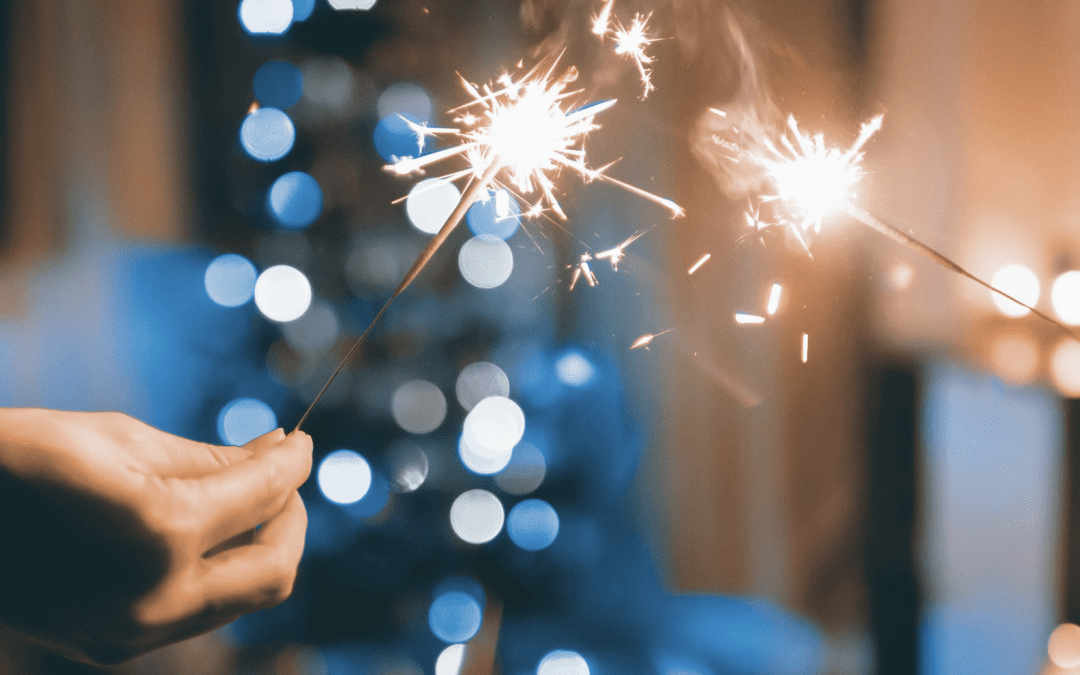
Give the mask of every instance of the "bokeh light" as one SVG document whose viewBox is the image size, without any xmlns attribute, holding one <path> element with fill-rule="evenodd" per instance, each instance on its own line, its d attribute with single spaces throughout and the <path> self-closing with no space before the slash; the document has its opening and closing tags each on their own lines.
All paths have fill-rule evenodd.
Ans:
<svg viewBox="0 0 1080 675">
<path fill-rule="evenodd" d="M 1068 325 L 1080 325 L 1080 271 L 1072 270 L 1059 275 L 1052 284 L 1051 291 L 1051 300 L 1054 311 L 1062 322 Z"/>
<path fill-rule="evenodd" d="M 245 257 L 235 254 L 224 254 L 211 261 L 204 274 L 204 285 L 207 293 L 213 302 L 224 307 L 238 307 L 252 299 L 258 272 L 254 265 Z"/>
<path fill-rule="evenodd" d="M 450 590 L 437 595 L 431 604 L 428 615 L 429 626 L 435 636 L 447 643 L 462 643 L 473 637 L 480 628 L 482 621 L 482 608 L 475 598 L 469 594 L 459 590 Z"/>
<path fill-rule="evenodd" d="M 993 369 L 1002 379 L 1015 384 L 1024 384 L 1030 382 L 1035 376 L 1039 363 L 1039 348 L 1037 343 L 1031 335 L 1019 332 L 1008 332 L 995 336 L 991 343 L 990 354 Z"/>
<path fill-rule="evenodd" d="M 510 453 L 523 436 L 525 427 L 525 419 L 523 411 L 515 402 L 508 398 L 500 396 L 489 396 L 478 403 L 467 415 L 463 425 L 464 442 L 467 442 L 471 451 L 483 457 L 494 458 Z"/>
<path fill-rule="evenodd" d="M 282 61 L 269 61 L 261 66 L 256 72 L 253 79 L 253 93 L 261 105 L 271 108 L 284 109 L 293 105 L 302 97 L 303 81 L 301 71 L 293 64 Z"/>
<path fill-rule="evenodd" d="M 562 650 L 556 650 L 549 653 L 542 658 L 537 669 L 537 675 L 589 675 L 590 671 L 587 663 L 581 655 L 574 651 Z"/>
<path fill-rule="evenodd" d="M 315 7 L 315 0 L 292 0 L 293 8 L 293 22 L 302 22 L 309 18 Z"/>
<path fill-rule="evenodd" d="M 992 285 L 1024 303 L 1033 306 L 1038 302 L 1040 291 L 1040 285 L 1037 276 L 1029 268 L 1016 264 L 1012 264 L 999 269 L 994 275 L 991 281 Z M 1016 318 L 1025 316 L 1029 313 L 1028 309 L 993 292 L 992 299 L 1000 313 L 1008 317 Z"/>
<path fill-rule="evenodd" d="M 499 488 L 511 495 L 524 495 L 534 491 L 542 484 L 546 474 L 546 462 L 544 456 L 539 449 L 526 441 L 521 441 L 514 449 L 509 464 L 494 479 Z"/>
<path fill-rule="evenodd" d="M 438 428 L 446 417 L 447 403 L 442 391 L 433 383 L 423 380 L 411 380 L 400 385 L 395 391 L 391 400 L 391 412 L 398 425 L 407 432 L 414 434 L 426 434 Z"/>
<path fill-rule="evenodd" d="M 474 473 L 481 475 L 489 475 L 498 473 L 506 467 L 512 458 L 512 450 L 497 454 L 482 454 L 474 451 L 470 446 L 464 433 L 459 439 L 459 457 L 465 467 Z"/>
<path fill-rule="evenodd" d="M 242 0 L 238 9 L 238 15 L 242 25 L 247 32 L 254 34 L 281 34 L 288 30 L 292 22 L 294 9 L 291 0 Z"/>
<path fill-rule="evenodd" d="M 498 287 L 510 277 L 513 269 L 513 252 L 503 239 L 491 234 L 483 234 L 471 238 L 464 243 L 459 251 L 458 266 L 462 277 L 470 284 L 478 288 L 487 289 Z"/>
<path fill-rule="evenodd" d="M 408 113 L 392 113 L 381 118 L 377 124 L 373 134 L 373 143 L 378 154 L 387 162 L 394 162 L 401 158 L 419 156 L 422 152 L 420 145 L 420 136 L 411 128 L 406 120 L 419 125 L 423 121 Z M 423 151 L 429 151 L 435 147 L 433 139 L 425 137 Z"/>
<path fill-rule="evenodd" d="M 295 127 L 287 114 L 273 107 L 262 107 L 248 114 L 241 125 L 240 134 L 241 145 L 248 154 L 255 159 L 266 162 L 275 161 L 285 156 L 292 148 L 295 141 Z"/>
<path fill-rule="evenodd" d="M 218 434 L 226 445 L 241 446 L 260 436 L 277 428 L 277 421 L 276 416 L 270 406 L 260 400 L 253 398 L 238 398 L 226 404 L 219 413 L 217 421 Z"/>
<path fill-rule="evenodd" d="M 507 397 L 510 391 L 509 380 L 504 371 L 495 364 L 487 362 L 475 362 L 462 369 L 458 376 L 455 386 L 455 392 L 458 402 L 467 412 L 483 399 L 493 395 Z"/>
<path fill-rule="evenodd" d="M 414 227 L 427 234 L 436 234 L 453 211 L 461 196 L 460 192 L 454 184 L 441 178 L 431 178 L 420 181 L 411 189 L 406 201 L 406 213 Z"/>
<path fill-rule="evenodd" d="M 329 454 L 320 462 L 317 474 L 317 482 L 322 493 L 329 500 L 337 504 L 348 505 L 360 501 L 368 492 L 372 482 L 372 473 L 369 463 L 359 454 L 349 449 L 341 449 Z"/>
<path fill-rule="evenodd" d="M 387 460 L 387 466 L 393 481 L 393 490 L 405 493 L 414 491 L 420 487 L 427 478 L 430 466 L 427 455 L 421 447 L 414 442 L 404 441 L 393 445 Z"/>
<path fill-rule="evenodd" d="M 1052 663 L 1060 668 L 1069 669 L 1080 666 L 1080 626 L 1070 623 L 1063 623 L 1055 628 L 1048 639 L 1048 655 Z"/>
<path fill-rule="evenodd" d="M 595 368 L 586 357 L 575 351 L 570 351 L 559 358 L 555 364 L 556 377 L 564 384 L 576 387 L 581 387 L 589 383 L 595 374 Z"/>
<path fill-rule="evenodd" d="M 385 89 L 379 97 L 376 106 L 377 114 L 380 119 L 393 115 L 403 115 L 416 122 L 427 123 L 432 120 L 433 105 L 430 98 L 423 88 L 411 83 L 403 82 L 391 85 Z"/>
<path fill-rule="evenodd" d="M 277 265 L 264 270 L 255 283 L 254 296 L 256 306 L 268 319 L 282 323 L 296 320 L 306 312 L 312 300 L 311 284 L 303 273 L 289 265 Z"/>
<path fill-rule="evenodd" d="M 452 504 L 450 512 L 450 524 L 455 534 L 466 543 L 482 544 L 493 540 L 501 531 L 505 517 L 504 510 L 501 501 L 493 493 L 480 489 L 473 489 L 458 496 Z"/>
<path fill-rule="evenodd" d="M 269 192 L 267 202 L 269 210 L 277 223 L 288 229 L 300 229 L 308 226 L 321 214 L 323 207 L 323 193 L 317 181 L 307 173 L 294 171 L 280 176 L 273 184 Z"/>
<path fill-rule="evenodd" d="M 307 311 L 295 320 L 282 325 L 282 334 L 289 346 L 297 352 L 307 354 L 318 354 L 334 345 L 340 332 L 340 324 L 336 313 L 331 305 L 323 300 L 314 300 Z"/>
<path fill-rule="evenodd" d="M 434 671 L 436 675 L 459 675 L 464 662 L 466 651 L 466 644 L 452 644 L 443 649 L 437 658 Z"/>
<path fill-rule="evenodd" d="M 1070 338 L 1065 338 L 1055 345 L 1050 357 L 1050 376 L 1055 387 L 1062 395 L 1068 398 L 1080 398 L 1080 341 Z"/>
<path fill-rule="evenodd" d="M 547 547 L 553 543 L 559 531 L 559 518 L 554 508 L 545 501 L 537 499 L 528 499 L 514 506 L 508 514 L 506 524 L 508 536 L 520 548 L 530 551 L 536 551 Z"/>
<path fill-rule="evenodd" d="M 501 188 L 497 190 L 487 190 L 484 198 L 477 200 L 466 213 L 466 218 L 468 226 L 475 235 L 491 235 L 496 236 L 503 240 L 509 239 L 518 229 L 521 217 L 521 206 L 508 190 Z"/>
</svg>

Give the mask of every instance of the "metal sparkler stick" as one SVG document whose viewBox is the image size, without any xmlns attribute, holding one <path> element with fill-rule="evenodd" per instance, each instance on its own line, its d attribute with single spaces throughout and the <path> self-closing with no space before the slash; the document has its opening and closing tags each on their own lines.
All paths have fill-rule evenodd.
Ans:
<svg viewBox="0 0 1080 675">
<path fill-rule="evenodd" d="M 993 292 L 1024 307 L 1036 315 L 1060 328 L 1076 339 L 1080 339 L 1076 331 L 1045 313 L 1005 292 L 988 282 L 969 272 L 947 257 L 920 241 L 883 221 L 864 209 L 849 202 L 840 204 L 840 209 L 852 218 L 882 234 L 896 242 L 921 254 L 940 265 L 978 283 Z"/>
<path fill-rule="evenodd" d="M 393 293 L 353 345 L 299 420 L 293 431 L 299 430 L 312 410 L 344 367 L 350 360 L 376 324 L 393 302 L 416 278 L 460 222 L 471 205 L 476 201 L 482 190 L 486 189 L 496 174 L 503 167 L 501 162 L 496 156 L 481 176 L 470 184 L 462 195 L 453 211 L 439 230 L 422 250 Z"/>
</svg>

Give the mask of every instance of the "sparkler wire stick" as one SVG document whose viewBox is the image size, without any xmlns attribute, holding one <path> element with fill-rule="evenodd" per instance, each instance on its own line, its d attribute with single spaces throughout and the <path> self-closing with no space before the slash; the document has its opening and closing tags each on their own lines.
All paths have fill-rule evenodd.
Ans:
<svg viewBox="0 0 1080 675">
<path fill-rule="evenodd" d="M 308 407 L 293 430 L 298 431 L 312 410 L 370 333 L 375 325 L 398 296 L 413 282 L 463 218 L 465 214 L 479 196 L 482 190 L 486 189 L 496 174 L 503 166 L 499 158 L 494 158 L 482 175 L 468 186 L 450 215 L 440 229 L 429 241 L 406 273 L 394 292 L 371 321 Z"/>
<path fill-rule="evenodd" d="M 990 283 L 969 272 L 947 257 L 927 245 L 883 221 L 864 209 L 848 202 L 840 204 L 840 209 L 849 216 L 900 244 L 921 254 L 940 265 L 967 278 L 972 280 L 999 295 L 1022 306 L 1041 318 L 1057 326 L 1074 337 L 1080 338 L 1074 330 L 1045 313 L 1026 303 L 1021 301 Z"/>
</svg>

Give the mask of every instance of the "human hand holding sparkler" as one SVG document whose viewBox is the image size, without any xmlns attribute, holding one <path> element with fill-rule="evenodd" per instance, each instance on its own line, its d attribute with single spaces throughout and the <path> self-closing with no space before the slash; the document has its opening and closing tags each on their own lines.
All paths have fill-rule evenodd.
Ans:
<svg viewBox="0 0 1080 675">
<path fill-rule="evenodd" d="M 559 59 L 555 59 L 545 72 L 538 66 L 516 80 L 508 74 L 499 79 L 499 89 L 487 84 L 479 88 L 461 77 L 461 84 L 473 100 L 453 110 L 457 127 L 433 128 L 408 122 L 418 137 L 420 152 L 428 136 L 448 136 L 460 138 L 462 143 L 424 155 L 403 158 L 385 169 L 400 176 L 420 172 L 434 164 L 453 157 L 465 158 L 466 168 L 444 175 L 443 180 L 469 179 L 469 183 L 452 212 L 438 232 L 426 245 L 393 293 L 351 348 L 297 423 L 297 431 L 333 381 L 349 361 L 394 300 L 411 284 L 460 222 L 469 208 L 490 184 L 514 191 L 523 201 L 526 195 L 537 194 L 536 202 L 525 211 L 525 215 L 535 217 L 550 211 L 564 221 L 567 217 L 556 197 L 554 175 L 563 169 L 574 171 L 586 182 L 597 180 L 613 184 L 666 208 L 675 217 L 684 215 L 683 209 L 674 202 L 609 176 L 604 172 L 610 165 L 596 169 L 587 164 L 583 138 L 598 127 L 594 117 L 615 105 L 615 99 L 582 105 L 573 105 L 581 92 L 567 89 L 577 78 L 577 68 L 569 67 L 559 76 L 553 75 Z M 497 178 L 502 172 L 506 175 L 505 183 Z"/>
<path fill-rule="evenodd" d="M 290 595 L 304 545 L 307 517 L 297 489 L 310 475 L 312 440 L 302 432 L 271 431 L 242 447 L 215 446 L 172 436 L 119 413 L 87 413 L 32 409 L 0 409 L 0 511 L 5 517 L 0 529 L 4 572 L 0 592 L 0 622 L 75 660 L 111 663 L 214 629 L 246 613 L 276 605 Z"/>
</svg>

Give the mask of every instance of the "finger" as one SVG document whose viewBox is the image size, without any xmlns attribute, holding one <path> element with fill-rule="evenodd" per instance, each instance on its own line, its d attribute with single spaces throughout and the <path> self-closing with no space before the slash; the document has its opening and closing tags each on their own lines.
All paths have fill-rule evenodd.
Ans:
<svg viewBox="0 0 1080 675">
<path fill-rule="evenodd" d="M 298 493 L 293 492 L 281 512 L 259 529 L 252 544 L 226 551 L 206 560 L 202 586 L 205 601 L 218 612 L 225 613 L 258 611 L 280 603 L 290 595 L 303 551 L 307 520 L 306 511 Z"/>
<path fill-rule="evenodd" d="M 249 456 L 270 448 L 280 443 L 286 439 L 286 434 L 282 428 L 278 428 L 253 439 L 241 447 L 249 452 Z"/>
<path fill-rule="evenodd" d="M 268 445 L 244 461 L 238 462 L 212 474 L 188 482 L 188 488 L 193 492 L 187 501 L 201 512 L 196 518 L 201 525 L 200 540 L 203 550 L 268 521 L 281 511 L 287 499 L 308 477 L 312 463 L 312 441 L 304 432 L 294 432 L 279 443 Z"/>
</svg>

